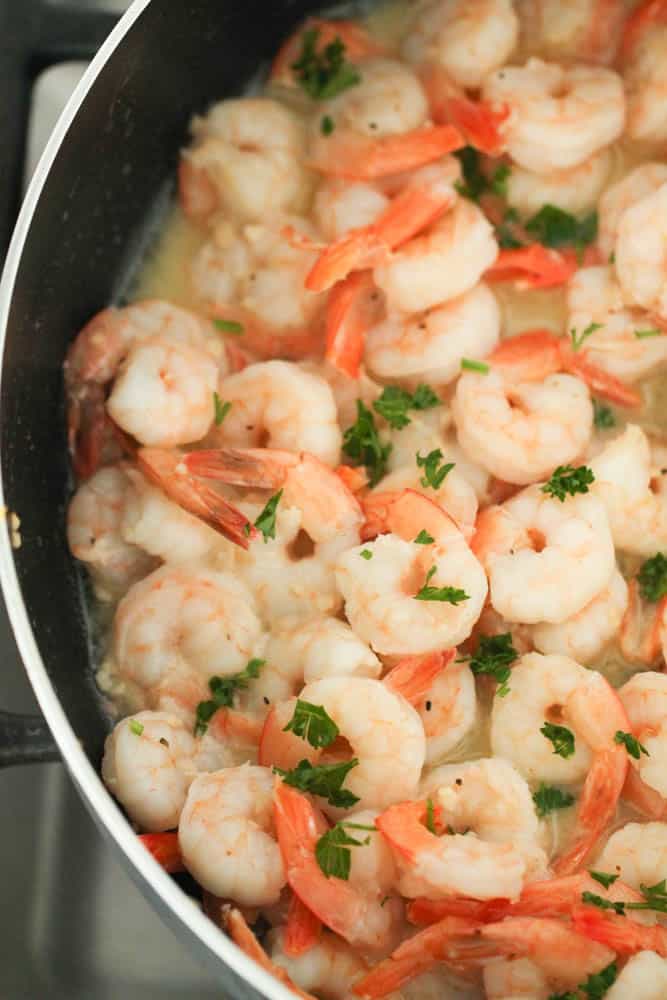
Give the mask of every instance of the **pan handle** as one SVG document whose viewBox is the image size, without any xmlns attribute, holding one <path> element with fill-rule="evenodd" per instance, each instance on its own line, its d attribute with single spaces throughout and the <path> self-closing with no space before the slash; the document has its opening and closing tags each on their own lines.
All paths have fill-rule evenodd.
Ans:
<svg viewBox="0 0 667 1000">
<path fill-rule="evenodd" d="M 44 719 L 40 716 L 24 715 L 0 711 L 0 768 L 16 764 L 45 763 L 59 760 L 60 756 L 57 746 Z"/>
</svg>

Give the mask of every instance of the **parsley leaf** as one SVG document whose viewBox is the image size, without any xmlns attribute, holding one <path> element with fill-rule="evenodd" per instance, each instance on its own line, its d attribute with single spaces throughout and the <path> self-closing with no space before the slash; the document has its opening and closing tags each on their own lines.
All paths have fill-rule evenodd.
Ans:
<svg viewBox="0 0 667 1000">
<path fill-rule="evenodd" d="M 553 786 L 548 786 L 542 782 L 537 790 L 532 796 L 538 817 L 542 818 L 554 811 L 567 808 L 573 804 L 576 799 L 571 794 L 563 792 L 559 789 Z"/>
<path fill-rule="evenodd" d="M 372 551 L 368 549 L 364 549 L 359 553 L 362 559 L 368 560 L 372 559 L 373 555 Z"/>
<path fill-rule="evenodd" d="M 342 785 L 349 771 L 358 765 L 358 760 L 354 758 L 348 762 L 326 765 L 312 765 L 307 759 L 302 759 L 295 768 L 287 771 L 274 767 L 274 771 L 283 777 L 284 782 L 302 791 L 326 798 L 329 803 L 338 807 L 349 808 L 359 801 L 359 797 L 346 789 L 342 789 Z"/>
<path fill-rule="evenodd" d="M 616 419 L 613 412 L 609 406 L 593 398 L 594 418 L 594 424 L 597 429 L 608 429 L 616 426 Z"/>
<path fill-rule="evenodd" d="M 570 465 L 564 465 L 556 468 L 545 485 L 541 487 L 541 491 L 563 502 L 565 501 L 566 494 L 573 496 L 579 493 L 584 494 L 589 492 L 588 486 L 594 482 L 595 477 L 591 469 L 586 466 L 580 466 L 575 468 Z"/>
<path fill-rule="evenodd" d="M 257 518 L 254 523 L 256 528 L 263 534 L 265 544 L 270 537 L 271 539 L 275 538 L 276 518 L 277 506 L 281 499 L 284 489 L 280 489 L 267 503 Z"/>
<path fill-rule="evenodd" d="M 221 332 L 239 335 L 244 333 L 244 327 L 241 323 L 236 321 L 217 318 L 213 319 L 213 323 Z"/>
<path fill-rule="evenodd" d="M 434 543 L 434 539 L 425 529 L 421 529 L 417 536 L 416 536 L 413 543 L 426 545 Z"/>
<path fill-rule="evenodd" d="M 144 727 L 142 723 L 141 723 L 135 719 L 131 719 L 129 722 L 129 727 L 132 733 L 138 736 L 142 735 L 144 731 Z"/>
<path fill-rule="evenodd" d="M 586 994 L 587 1000 L 602 1000 L 605 994 L 615 981 L 618 974 L 618 969 L 615 961 L 614 961 L 597 973 L 589 975 L 585 983 L 579 984 L 579 990 Z"/>
<path fill-rule="evenodd" d="M 575 352 L 579 350 L 586 339 L 598 330 L 602 328 L 603 324 L 592 322 L 579 334 L 576 328 L 571 328 L 570 332 L 570 336 L 572 347 Z"/>
<path fill-rule="evenodd" d="M 554 748 L 553 753 L 558 755 L 566 759 L 574 755 L 575 749 L 575 738 L 572 731 L 562 726 L 545 722 L 540 731 L 544 737 L 552 742 Z"/>
<path fill-rule="evenodd" d="M 569 990 L 568 992 L 556 994 L 550 994 L 547 1000 L 579 1000 L 577 994 Z"/>
<path fill-rule="evenodd" d="M 232 706 L 235 692 L 248 686 L 249 681 L 258 677 L 265 663 L 263 659 L 254 658 L 249 661 L 244 670 L 236 674 L 225 677 L 214 676 L 210 678 L 208 685 L 212 695 L 212 699 L 200 702 L 197 707 L 196 711 L 195 736 L 203 735 L 206 731 L 210 720 L 219 708 Z"/>
<path fill-rule="evenodd" d="M 433 800 L 429 797 L 426 801 L 426 814 L 425 825 L 428 831 L 433 834 L 436 835 L 435 814 L 435 810 Z"/>
<path fill-rule="evenodd" d="M 511 174 L 511 167 L 505 163 L 497 167 L 491 177 L 489 187 L 492 192 L 500 197 L 506 198 L 509 178 Z"/>
<path fill-rule="evenodd" d="M 393 429 L 401 429 L 410 423 L 410 419 L 407 415 L 407 409 L 425 410 L 440 405 L 441 401 L 428 385 L 420 384 L 413 395 L 400 387 L 392 386 L 385 387 L 381 395 L 373 404 L 375 411 L 385 418 Z"/>
<path fill-rule="evenodd" d="M 588 891 L 584 891 L 581 896 L 582 902 L 595 906 L 600 909 L 611 910 L 621 916 L 625 915 L 625 910 L 626 904 L 621 901 L 612 901 L 604 898 L 594 893 Z"/>
<path fill-rule="evenodd" d="M 635 330 L 635 338 L 640 339 L 649 338 L 663 335 L 663 330 L 656 328 L 649 328 L 647 329 Z"/>
<path fill-rule="evenodd" d="M 213 396 L 215 425 L 220 426 L 223 422 L 232 405 L 230 401 L 223 402 L 217 392 L 213 392 Z"/>
<path fill-rule="evenodd" d="M 305 740 L 312 746 L 316 748 L 324 748 L 329 746 L 339 734 L 339 728 L 321 705 L 317 705 L 298 699 L 292 718 L 283 731 L 291 731 L 297 736 Z"/>
<path fill-rule="evenodd" d="M 356 68 L 345 60 L 345 44 L 338 36 L 320 51 L 316 49 L 320 29 L 312 28 L 302 32 L 302 50 L 298 59 L 290 66 L 304 91 L 314 100 L 328 100 L 360 82 L 361 77 Z"/>
<path fill-rule="evenodd" d="M 369 835 L 363 840 L 356 839 L 345 832 L 346 829 L 351 829 L 376 832 L 376 827 L 352 823 L 339 822 L 319 838 L 315 847 L 315 854 L 318 865 L 326 877 L 333 876 L 345 880 L 349 879 L 351 863 L 351 855 L 350 846 L 364 846 L 371 842 Z"/>
<path fill-rule="evenodd" d="M 486 363 L 465 358 L 461 358 L 461 369 L 464 370 L 477 372 L 483 374 L 488 374 L 490 370 L 490 366 Z"/>
<path fill-rule="evenodd" d="M 606 889 L 607 889 L 619 878 L 619 874 L 606 873 L 597 871 L 590 869 L 589 873 L 591 877 Z"/>
<path fill-rule="evenodd" d="M 627 901 L 611 901 L 590 892 L 583 892 L 581 897 L 583 902 L 593 905 L 601 909 L 612 910 L 619 915 L 625 916 L 627 910 L 652 911 L 667 913 L 667 893 L 666 880 L 664 879 L 652 886 L 640 885 L 640 891 L 644 898 L 643 902 Z M 609 875 L 605 873 L 598 873 L 590 871 L 591 876 L 607 887 L 617 879 L 618 875 Z"/>
<path fill-rule="evenodd" d="M 537 241 L 548 247 L 557 248 L 568 245 L 578 247 L 582 247 L 593 242 L 597 235 L 597 213 L 593 212 L 581 220 L 559 208 L 550 204 L 545 204 L 539 211 L 526 222 L 525 228 Z"/>
<path fill-rule="evenodd" d="M 667 892 L 666 879 L 664 879 L 652 886 L 640 885 L 640 890 L 646 901 L 646 907 L 663 913 L 667 913 Z M 642 904 L 636 903 L 628 903 L 626 908 L 635 909 L 641 908 Z"/>
<path fill-rule="evenodd" d="M 477 201 L 487 188 L 488 184 L 487 178 L 481 169 L 481 161 L 479 152 L 471 146 L 466 146 L 452 154 L 458 158 L 461 164 L 463 180 L 455 185 L 457 192 L 470 200 Z"/>
<path fill-rule="evenodd" d="M 617 730 L 614 737 L 614 742 L 620 745 L 624 745 L 629 756 L 639 761 L 641 753 L 649 757 L 649 752 L 632 734 Z"/>
<path fill-rule="evenodd" d="M 490 675 L 498 684 L 497 694 L 503 698 L 509 691 L 507 682 L 511 674 L 510 665 L 518 658 L 518 654 L 513 646 L 510 632 L 498 635 L 481 635 L 476 652 L 471 658 L 469 665 L 474 675 Z"/>
<path fill-rule="evenodd" d="M 429 454 L 424 457 L 418 452 L 416 456 L 416 463 L 418 467 L 424 469 L 424 475 L 420 480 L 422 487 L 430 487 L 434 489 L 439 489 L 447 475 L 454 467 L 455 463 L 443 463 L 441 467 L 439 464 L 443 457 L 441 449 L 434 449 Z"/>
<path fill-rule="evenodd" d="M 644 599 L 651 602 L 657 602 L 667 594 L 667 557 L 661 552 L 642 563 L 638 576 L 641 594 Z"/>
<path fill-rule="evenodd" d="M 456 606 L 460 603 L 469 599 L 469 595 L 466 594 L 464 590 L 450 586 L 436 587 L 427 585 L 436 572 L 436 567 L 432 566 L 426 577 L 425 583 L 414 597 L 414 599 L 424 601 L 436 601 L 450 603 Z"/>
<path fill-rule="evenodd" d="M 357 421 L 345 431 L 343 439 L 343 450 L 345 454 L 363 464 L 366 468 L 369 478 L 369 485 L 374 486 L 385 476 L 387 459 L 392 449 L 391 443 L 385 445 L 381 442 L 372 413 L 359 398 L 357 404 Z"/>
<path fill-rule="evenodd" d="M 322 134 L 326 136 L 331 135 L 335 129 L 335 125 L 333 119 L 329 115 L 325 115 L 321 120 L 320 127 Z"/>
</svg>

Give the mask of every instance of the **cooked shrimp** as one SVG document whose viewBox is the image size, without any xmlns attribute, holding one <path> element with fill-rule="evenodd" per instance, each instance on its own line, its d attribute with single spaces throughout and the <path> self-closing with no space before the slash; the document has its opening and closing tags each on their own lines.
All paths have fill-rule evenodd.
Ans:
<svg viewBox="0 0 667 1000">
<path fill-rule="evenodd" d="M 601 195 L 598 206 L 599 217 L 597 243 L 604 262 L 608 261 L 614 251 L 620 222 L 624 212 L 646 196 L 654 192 L 667 181 L 667 165 L 657 162 L 648 162 L 635 167 L 620 180 L 608 187 Z"/>
<path fill-rule="evenodd" d="M 472 547 L 486 569 L 489 578 L 492 607 L 508 622 L 535 623 L 541 622 L 562 623 L 583 610 L 609 583 L 615 566 L 613 541 L 603 505 L 597 498 L 589 495 L 575 495 L 561 501 L 549 496 L 537 485 L 525 489 L 500 506 L 486 508 L 479 517 Z M 582 573 L 582 559 L 586 565 L 586 573 Z"/>
<path fill-rule="evenodd" d="M 314 235 L 313 227 L 303 218 L 279 217 L 238 227 L 225 220 L 216 225 L 210 240 L 206 242 L 192 260 L 191 277 L 194 295 L 205 311 L 217 318 L 240 327 L 239 343 L 262 357 L 300 357 L 316 352 L 322 336 L 324 297 L 305 288 L 305 280 L 316 258 L 311 249 L 287 240 L 282 233 L 287 221 L 303 235 Z"/>
<path fill-rule="evenodd" d="M 418 64 L 436 62 L 455 83 L 465 88 L 478 89 L 488 74 L 505 64 L 513 52 L 518 38 L 519 22 L 510 0 L 480 0 L 472 5 L 456 0 L 426 0 L 419 8 L 402 49 L 407 61 Z"/>
<path fill-rule="evenodd" d="M 196 774 L 195 751 L 195 740 L 179 718 L 164 712 L 143 711 L 122 720 L 106 739 L 102 767 L 102 777 L 108 788 L 124 807 L 130 818 L 140 829 L 153 832 L 165 831 L 177 827 L 189 787 Z"/>
<path fill-rule="evenodd" d="M 575 59 L 587 63 L 609 64 L 613 61 L 621 39 L 621 31 L 627 9 L 621 0 L 569 0 L 564 4 L 554 0 L 520 0 L 519 11 L 525 45 L 558 63 Z"/>
<path fill-rule="evenodd" d="M 631 730 L 645 749 L 646 753 L 640 753 L 640 759 L 631 761 L 631 766 L 642 784 L 646 785 L 664 799 L 667 799 L 667 776 L 665 772 L 665 762 L 667 758 L 667 675 L 653 671 L 644 671 L 637 674 L 620 688 L 618 693 L 631 724 Z"/>
<path fill-rule="evenodd" d="M 361 548 L 351 548 L 339 557 L 336 567 L 337 584 L 344 598 L 347 617 L 355 631 L 377 652 L 400 655 L 430 652 L 456 645 L 470 634 L 485 601 L 487 588 L 483 570 L 451 518 L 436 504 L 410 489 L 396 494 L 374 494 L 365 499 L 367 519 L 366 538 L 384 531 L 390 532 L 367 543 L 365 548 L 372 553 L 370 559 L 360 557 Z M 427 544 L 416 543 L 415 539 L 423 529 L 434 541 Z M 443 593 L 433 598 L 431 591 L 441 589 Z"/>
<path fill-rule="evenodd" d="M 596 870 L 618 874 L 624 883 L 637 890 L 643 885 L 654 886 L 664 878 L 667 867 L 667 823 L 657 822 L 627 823 L 611 835 L 595 862 Z"/>
<path fill-rule="evenodd" d="M 667 228 L 664 221 L 667 216 L 667 182 L 652 193 L 642 198 L 623 212 L 618 225 L 618 234 L 615 247 L 615 269 L 624 297 L 629 304 L 651 311 L 661 320 L 667 320 L 667 294 L 665 290 L 665 273 L 667 265 Z"/>
<path fill-rule="evenodd" d="M 252 596 L 241 581 L 231 575 L 166 566 L 157 570 L 129 590 L 118 606 L 114 621 L 112 657 L 117 674 L 140 704 L 144 700 L 149 707 L 173 711 L 190 722 L 196 704 L 207 697 L 207 680 L 214 675 L 228 676 L 243 670 L 249 660 L 261 649 L 263 634 Z"/>
<path fill-rule="evenodd" d="M 285 85 L 295 84 L 294 62 L 298 60 L 308 33 L 313 34 L 315 47 L 318 54 L 323 51 L 333 42 L 342 42 L 345 48 L 345 54 L 348 59 L 356 63 L 369 57 L 381 54 L 383 47 L 368 32 L 361 24 L 352 20 L 337 19 L 327 20 L 310 16 L 283 44 L 273 62 L 270 80 Z"/>
<path fill-rule="evenodd" d="M 628 996 L 635 1000 L 658 1000 L 667 995 L 667 959 L 649 951 L 640 951 L 629 960 L 619 974 L 616 980 L 605 995 L 605 1000 L 627 1000 Z"/>
<path fill-rule="evenodd" d="M 111 600 L 123 594 L 133 584 L 149 573 L 156 565 L 140 544 L 136 545 L 121 529 L 125 511 L 132 495 L 129 479 L 122 466 L 110 466 L 101 469 L 79 487 L 69 504 L 67 516 L 67 538 L 72 555 L 86 564 L 94 584 L 96 596 L 101 600 Z"/>
<path fill-rule="evenodd" d="M 286 953 L 284 931 L 278 929 L 270 932 L 268 936 L 269 955 L 272 962 L 286 970 L 291 979 L 302 989 L 315 994 L 323 1000 L 348 1000 L 352 997 L 351 988 L 354 982 L 367 970 L 367 966 L 359 954 L 337 936 L 330 933 L 323 934 L 317 943 L 301 955 L 291 956 Z M 356 849 L 352 858 L 356 860 Z"/>
<path fill-rule="evenodd" d="M 550 171 L 546 173 L 530 170 L 513 163 L 507 181 L 507 202 L 525 218 L 534 215 L 547 203 L 577 216 L 594 211 L 611 172 L 613 160 L 610 150 L 605 148 L 595 153 L 583 162 L 567 169 Z"/>
<path fill-rule="evenodd" d="M 500 311 L 494 294 L 485 284 L 479 283 L 468 292 L 443 304 L 413 315 L 390 312 L 382 322 L 367 332 L 365 343 L 365 361 L 370 371 L 382 379 L 400 378 L 425 380 L 434 385 L 443 385 L 452 381 L 460 374 L 462 358 L 481 360 L 488 356 L 498 343 L 500 331 Z"/>
<path fill-rule="evenodd" d="M 649 557 L 664 547 L 667 540 L 667 502 L 661 490 L 654 488 L 654 472 L 648 439 L 642 429 L 637 425 L 629 424 L 622 433 L 607 444 L 589 463 L 595 477 L 592 490 L 605 506 L 615 545 L 622 550 Z"/>
<path fill-rule="evenodd" d="M 483 982 L 487 1000 L 518 1000 L 523 997 L 527 1000 L 546 1000 L 550 992 L 546 978 L 538 966 L 527 958 L 508 959 L 502 958 L 488 962 L 483 968 Z"/>
<path fill-rule="evenodd" d="M 299 119 L 282 104 L 266 98 L 242 98 L 222 101 L 214 105 L 204 117 L 196 117 L 192 123 L 193 145 L 183 151 L 179 172 L 179 187 L 181 204 L 188 217 L 205 222 L 218 211 L 241 221 L 264 221 L 273 214 L 300 209 L 308 188 L 308 175 L 303 164 L 306 145 L 305 129 Z"/>
<path fill-rule="evenodd" d="M 484 82 L 481 93 L 485 101 L 503 103 L 511 109 L 511 114 L 502 127 L 506 151 L 523 167 L 541 173 L 567 169 L 583 163 L 594 154 L 619 138 L 623 130 L 625 117 L 625 104 L 622 79 L 615 73 L 605 68 L 581 65 L 568 68 L 531 57 L 524 66 L 506 66 L 490 74 Z"/>
<path fill-rule="evenodd" d="M 601 591 L 578 613 L 560 624 L 540 623 L 531 628 L 531 635 L 536 649 L 543 654 L 559 654 L 570 658 L 581 664 L 588 664 L 595 660 L 606 646 L 619 632 L 628 604 L 628 587 L 620 572 L 615 570 L 608 585 Z"/>
<path fill-rule="evenodd" d="M 247 366 L 244 370 L 221 381 L 219 388 L 220 398 L 232 405 L 220 427 L 213 429 L 212 438 L 216 444 L 243 447 L 263 446 L 291 451 L 307 451 L 323 462 L 334 466 L 339 460 L 342 437 L 337 419 L 337 409 L 333 392 L 323 377 L 300 368 L 294 363 L 275 360 Z"/>
<path fill-rule="evenodd" d="M 338 177 L 325 177 L 318 187 L 313 204 L 313 215 L 322 233 L 328 241 L 333 242 L 351 231 L 372 225 L 390 206 L 390 198 L 371 182 L 354 181 Z"/>
<path fill-rule="evenodd" d="M 416 705 L 423 724 L 426 737 L 426 763 L 432 765 L 440 762 L 460 743 L 473 728 L 477 720 L 477 703 L 474 677 L 467 663 L 454 661 L 438 675 L 426 694 Z"/>
<path fill-rule="evenodd" d="M 417 449 L 411 454 L 411 466 L 402 466 L 384 477 L 376 492 L 391 493 L 409 489 L 425 495 L 442 507 L 454 521 L 467 541 L 474 533 L 478 505 L 477 496 L 473 487 L 459 470 L 456 463 L 448 473 L 440 486 L 436 489 L 431 486 L 424 486 L 422 474 L 423 470 L 417 465 L 415 458 L 423 453 Z M 426 449 L 426 454 L 433 449 Z"/>
<path fill-rule="evenodd" d="M 315 850 L 318 838 L 328 829 L 325 820 L 309 799 L 284 783 L 279 783 L 275 793 L 275 823 L 288 881 L 292 889 L 320 919 L 326 925 L 354 946 L 375 950 L 386 946 L 394 934 L 399 910 L 390 898 L 383 907 L 381 898 L 392 888 L 397 876 L 390 850 L 376 831 L 367 837 L 368 843 L 360 843 L 352 852 L 349 879 L 329 878 L 317 863 Z M 375 818 L 376 813 L 363 811 L 361 825 L 372 825 L 365 821 Z M 359 812 L 346 817 L 347 822 L 356 823 Z"/>
<path fill-rule="evenodd" d="M 285 870 L 274 834 L 273 813 L 273 795 L 274 777 L 269 769 L 248 765 L 199 776 L 191 785 L 179 822 L 179 842 L 185 866 L 204 888 L 218 896 L 232 898 L 244 906 L 262 906 L 276 903 L 286 880 Z"/>
<path fill-rule="evenodd" d="M 661 143 L 667 138 L 667 117 L 665 113 L 665 92 L 667 84 L 664 65 L 664 57 L 667 44 L 667 33 L 664 3 L 648 0 L 637 7 L 627 23 L 623 72 L 627 102 L 627 133 L 630 139 L 642 142 Z"/>
</svg>

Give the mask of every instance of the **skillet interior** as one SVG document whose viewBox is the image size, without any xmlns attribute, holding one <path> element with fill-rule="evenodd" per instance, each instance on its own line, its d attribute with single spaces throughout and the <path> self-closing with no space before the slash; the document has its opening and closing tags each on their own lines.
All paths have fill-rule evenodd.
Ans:
<svg viewBox="0 0 667 1000">
<path fill-rule="evenodd" d="M 161 191 L 174 175 L 179 150 L 186 140 L 189 117 L 216 99 L 240 93 L 261 64 L 275 53 L 279 41 L 308 13 L 323 5 L 312 0 L 194 0 L 177 4 L 170 0 L 152 0 L 100 72 L 67 134 L 48 177 L 34 215 L 18 271 L 8 323 L 0 414 L 2 469 L 7 507 L 21 516 L 22 547 L 15 553 L 20 586 L 42 659 L 64 709 L 92 764 L 98 765 L 108 723 L 94 681 L 81 575 L 68 552 L 65 536 L 65 507 L 72 488 L 67 457 L 63 400 L 62 365 L 68 343 L 91 315 L 118 296 L 130 261 L 140 249 Z"/>
</svg>

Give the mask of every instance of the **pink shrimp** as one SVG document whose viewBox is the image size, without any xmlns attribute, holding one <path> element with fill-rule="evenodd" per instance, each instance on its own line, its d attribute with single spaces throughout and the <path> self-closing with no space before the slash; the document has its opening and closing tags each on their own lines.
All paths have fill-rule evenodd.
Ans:
<svg viewBox="0 0 667 1000">
<path fill-rule="evenodd" d="M 289 85 L 294 83 L 293 63 L 298 59 L 305 36 L 309 33 L 315 33 L 315 51 L 320 54 L 332 43 L 340 42 L 344 45 L 346 58 L 353 63 L 357 63 L 366 58 L 383 54 L 384 50 L 380 43 L 371 38 L 363 26 L 352 20 L 329 20 L 312 17 L 307 19 L 301 27 L 283 43 L 273 62 L 270 75 L 271 81 Z"/>
<path fill-rule="evenodd" d="M 337 138 L 336 133 L 328 139 L 327 144 L 311 157 L 309 166 L 325 174 L 364 180 L 371 180 L 411 170 L 432 162 L 462 147 L 465 143 L 460 132 L 453 125 L 423 125 L 398 135 L 387 135 L 377 139 L 350 134 Z"/>
<path fill-rule="evenodd" d="M 573 925 L 578 933 L 613 950 L 621 955 L 630 955 L 643 950 L 653 951 L 663 957 L 667 957 L 667 928 L 661 925 L 646 925 L 635 922 L 626 917 L 610 913 L 602 913 L 598 908 L 581 904 L 573 909 L 572 916 Z"/>
<path fill-rule="evenodd" d="M 444 69 L 436 64 L 425 64 L 420 71 L 420 78 L 427 95 L 433 121 L 439 124 L 450 123 L 459 129 L 468 144 L 490 156 L 496 156 L 503 151 L 502 125 L 509 116 L 509 108 L 503 104 L 492 105 L 481 101 L 474 101 L 465 96 L 465 92 L 448 77 Z"/>
<path fill-rule="evenodd" d="M 369 272 L 356 271 L 334 285 L 329 294 L 326 313 L 326 360 L 335 367 L 353 378 L 358 378 L 360 364 L 363 357 L 365 332 L 373 325 L 373 316 L 377 308 L 377 297 Z"/>
<path fill-rule="evenodd" d="M 436 678 L 453 660 L 456 654 L 455 648 L 447 651 L 405 657 L 383 678 L 383 682 L 394 691 L 400 694 L 413 705 L 418 704 L 427 694 Z"/>
<path fill-rule="evenodd" d="M 297 895 L 293 893 L 290 902 L 284 932 L 283 948 L 287 955 L 293 957 L 302 954 L 315 945 L 321 936 L 322 922 Z"/>
<path fill-rule="evenodd" d="M 316 1000 L 312 995 L 302 990 L 294 983 L 285 970 L 271 961 L 253 933 L 241 911 L 231 906 L 222 908 L 221 917 L 222 925 L 236 945 L 247 955 L 289 989 L 304 1000 Z"/>
</svg>

